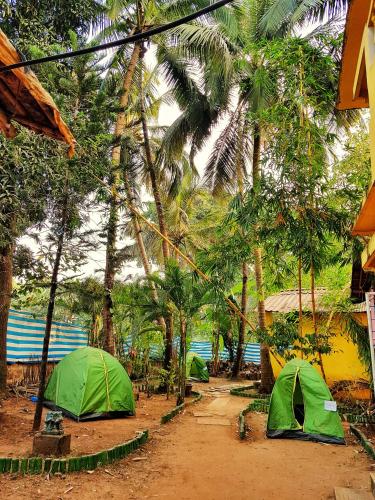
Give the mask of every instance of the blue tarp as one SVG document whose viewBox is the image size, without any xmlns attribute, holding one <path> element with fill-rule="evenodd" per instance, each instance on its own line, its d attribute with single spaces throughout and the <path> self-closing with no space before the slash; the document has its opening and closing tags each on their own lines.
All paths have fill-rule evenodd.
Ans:
<svg viewBox="0 0 375 500">
<path fill-rule="evenodd" d="M 9 315 L 7 333 L 7 363 L 26 362 L 32 363 L 40 361 L 42 352 L 45 324 L 45 319 L 35 319 L 31 313 L 19 311 L 11 309 Z M 84 347 L 88 345 L 88 334 L 84 327 L 72 323 L 60 322 L 53 322 L 52 327 L 48 361 L 59 361 L 67 354 L 80 347 Z"/>
<path fill-rule="evenodd" d="M 205 360 L 212 360 L 212 346 L 211 342 L 207 341 L 191 341 L 189 352 L 193 352 L 197 354 Z M 260 343 L 249 343 L 245 345 L 244 358 L 244 362 L 252 362 L 260 365 Z M 150 349 L 150 355 L 156 357 L 162 357 L 162 348 L 153 345 Z M 124 344 L 125 352 L 128 352 L 131 346 L 131 337 L 129 336 Z M 219 353 L 221 359 L 228 359 L 228 352 L 224 347 L 224 350 Z M 174 344 L 175 348 L 178 348 L 178 339 L 174 338 Z"/>
</svg>

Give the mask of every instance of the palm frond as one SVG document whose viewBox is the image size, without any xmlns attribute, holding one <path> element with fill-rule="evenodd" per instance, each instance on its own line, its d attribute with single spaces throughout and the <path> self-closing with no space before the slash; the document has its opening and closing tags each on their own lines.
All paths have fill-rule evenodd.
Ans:
<svg viewBox="0 0 375 500">
<path fill-rule="evenodd" d="M 241 101 L 231 116 L 229 122 L 223 130 L 215 143 L 209 159 L 205 169 L 204 182 L 215 195 L 219 194 L 224 190 L 230 190 L 236 185 L 238 164 L 239 158 L 238 156 L 240 148 L 243 156 L 248 157 L 249 151 L 246 138 L 243 144 L 239 145 L 242 135 L 244 123 L 244 117 L 243 115 L 246 110 L 246 101 Z M 243 158 L 240 159 L 242 164 Z"/>
<path fill-rule="evenodd" d="M 288 25 L 291 27 L 297 25 L 301 25 L 306 22 L 312 22 L 321 21 L 325 18 L 331 19 L 345 13 L 348 5 L 348 0 L 272 0 L 261 21 L 261 27 L 263 32 L 267 34 L 274 34 L 284 25 Z"/>
</svg>

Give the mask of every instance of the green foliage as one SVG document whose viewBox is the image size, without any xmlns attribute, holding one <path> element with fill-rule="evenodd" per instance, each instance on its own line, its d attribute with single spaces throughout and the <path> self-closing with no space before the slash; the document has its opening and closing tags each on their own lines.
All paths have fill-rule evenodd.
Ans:
<svg viewBox="0 0 375 500">
<path fill-rule="evenodd" d="M 81 34 L 88 34 L 91 23 L 99 21 L 103 8 L 100 1 L 92 0 L 83 0 L 78 3 L 74 0 L 65 0 L 62 2 L 59 0 L 0 0 L 0 23 L 3 31 L 14 40 L 19 41 L 19 48 L 24 51 L 30 43 L 46 44 L 69 39 L 69 30 L 75 31 Z"/>
<path fill-rule="evenodd" d="M 239 305 L 242 285 L 240 267 L 243 262 L 249 262 L 248 307 L 250 320 L 258 298 L 252 265 L 254 248 L 262 247 L 266 295 L 284 288 L 296 288 L 299 259 L 302 263 L 302 287 L 310 286 L 312 272 L 316 286 L 325 286 L 336 292 L 348 286 L 352 258 L 358 258 L 362 243 L 350 236 L 351 225 L 370 180 L 368 135 L 356 112 L 340 113 L 335 108 L 339 69 L 338 56 L 342 40 L 333 25 L 321 26 L 306 37 L 292 35 L 295 25 L 329 12 L 337 13 L 346 2 L 242 0 L 200 20 L 153 39 L 157 62 L 154 68 L 136 68 L 125 113 L 126 125 L 119 140 L 121 148 L 120 176 L 129 175 L 132 201 L 150 221 L 158 221 L 154 203 L 144 199 L 144 192 L 150 188 L 149 167 L 144 157 L 144 141 L 140 118 L 140 86 L 144 91 L 151 146 L 169 236 L 175 245 L 193 259 L 212 281 L 209 287 L 180 262 L 171 261 L 162 275 L 159 270 L 161 250 L 160 238 L 141 223 L 141 229 L 150 262 L 158 268 L 150 280 L 125 282 L 122 278 L 114 283 L 112 311 L 120 353 L 126 339 L 131 338 L 131 353 L 123 362 L 132 362 L 137 372 L 149 376 L 151 347 L 163 348 L 163 335 L 157 319 L 172 313 L 177 328 L 186 327 L 188 344 L 193 336 L 208 339 L 218 334 L 229 351 L 237 345 L 239 321 L 224 301 L 226 296 Z M 90 212 L 108 211 L 109 196 L 105 187 L 118 173 L 109 160 L 113 142 L 113 125 L 120 111 L 118 101 L 133 46 L 125 46 L 105 57 L 89 55 L 39 66 L 35 70 L 42 83 L 52 95 L 77 140 L 76 157 L 67 159 L 64 146 L 21 129 L 14 142 L 0 137 L 0 246 L 12 245 L 23 235 L 33 235 L 40 245 L 40 251 L 33 253 L 21 244 L 15 250 L 14 265 L 17 282 L 13 305 L 43 314 L 48 303 L 47 280 L 61 228 L 63 208 L 67 206 L 66 241 L 62 268 L 71 278 L 61 280 L 56 302 L 56 319 L 79 319 L 91 329 L 91 342 L 102 346 L 102 323 L 100 318 L 106 290 L 97 278 L 73 277 L 102 238 L 103 228 L 90 227 Z M 89 32 L 98 36 L 91 43 L 118 37 L 174 19 L 209 3 L 205 1 L 142 1 L 143 12 L 137 11 L 140 2 L 115 0 L 95 1 L 0 0 L 0 24 L 26 56 L 42 56 L 86 47 Z M 298 318 L 294 314 L 277 320 L 269 332 L 258 332 L 260 338 L 286 359 L 299 354 L 314 356 L 330 353 L 330 332 L 322 327 L 302 338 L 298 331 Z M 136 235 L 122 200 L 124 192 L 120 182 L 118 189 L 116 228 L 126 240 L 123 248 L 114 252 L 114 271 L 119 272 L 125 261 L 140 257 L 138 248 L 128 239 Z M 203 147 L 222 117 L 223 129 L 214 143 L 202 182 L 194 165 L 194 156 Z M 160 106 L 176 102 L 182 112 L 170 128 L 159 125 Z M 261 130 L 261 179 L 252 179 L 254 131 Z M 359 347 L 361 359 L 369 362 L 365 334 L 356 323 L 348 326 L 351 338 Z M 170 89 L 164 96 L 159 96 L 161 74 Z M 335 155 L 340 147 L 344 157 L 339 161 Z M 172 377 L 176 376 L 170 370 L 160 378 Z M 157 301 L 151 291 L 151 286 L 157 289 Z"/>
<path fill-rule="evenodd" d="M 358 322 L 355 319 L 351 314 L 346 314 L 346 332 L 353 343 L 357 346 L 359 357 L 361 361 L 366 368 L 368 374 L 372 379 L 372 371 L 371 350 L 368 331 L 367 327 L 362 325 Z"/>
<path fill-rule="evenodd" d="M 282 357 L 286 362 L 298 356 L 308 357 L 311 363 L 319 363 L 318 353 L 328 355 L 332 353 L 331 338 L 332 334 L 326 328 L 321 327 L 317 335 L 315 332 L 299 334 L 298 313 L 293 313 L 295 312 L 277 316 L 268 331 L 258 330 L 258 340 L 265 343 L 274 349 L 275 353 Z"/>
</svg>

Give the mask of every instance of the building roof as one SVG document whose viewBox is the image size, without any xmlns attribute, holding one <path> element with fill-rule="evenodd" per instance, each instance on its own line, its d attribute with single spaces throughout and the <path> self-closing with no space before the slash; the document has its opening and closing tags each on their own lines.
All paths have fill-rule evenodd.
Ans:
<svg viewBox="0 0 375 500">
<path fill-rule="evenodd" d="M 275 312 L 286 313 L 299 310 L 299 296 L 298 289 L 294 289 L 290 290 L 286 290 L 274 295 L 268 297 L 265 301 L 265 308 L 266 312 Z M 323 298 L 327 291 L 325 288 L 317 288 L 315 291 L 316 308 L 317 312 L 330 312 L 330 308 L 324 303 Z M 311 302 L 311 291 L 308 289 L 302 289 L 302 306 L 304 310 L 311 310 L 312 307 Z M 366 303 L 362 301 L 362 303 L 354 305 L 352 311 L 355 312 L 366 312 Z"/>
<path fill-rule="evenodd" d="M 351 0 L 349 5 L 346 22 L 339 86 L 339 93 L 337 107 L 339 109 L 364 108 L 369 106 L 365 63 L 363 54 L 361 55 L 361 50 L 363 33 L 366 25 L 372 25 L 370 14 L 373 8 L 374 0 Z M 354 86 L 356 79 L 358 83 L 355 89 Z M 357 69 L 359 73 L 357 77 Z M 361 56 L 361 61 L 358 61 Z"/>
<path fill-rule="evenodd" d="M 13 120 L 34 131 L 65 142 L 69 145 L 69 155 L 73 156 L 75 140 L 72 134 L 62 118 L 58 109 L 49 93 L 45 90 L 33 72 L 23 67 L 0 73 L 0 130 L 6 137 L 11 138 L 15 136 L 16 132 L 10 121 Z M 20 55 L 0 28 L 0 66 L 6 66 L 20 61 Z"/>
</svg>

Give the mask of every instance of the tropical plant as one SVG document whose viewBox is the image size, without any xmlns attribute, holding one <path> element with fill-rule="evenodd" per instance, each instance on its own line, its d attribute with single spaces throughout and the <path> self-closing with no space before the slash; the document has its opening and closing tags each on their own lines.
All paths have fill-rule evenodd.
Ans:
<svg viewBox="0 0 375 500">
<path fill-rule="evenodd" d="M 158 302 L 151 301 L 148 305 L 144 306 L 145 310 L 148 310 L 148 318 L 152 320 L 158 317 L 158 315 L 164 315 L 168 312 L 175 315 L 179 325 L 179 389 L 178 404 L 183 403 L 185 395 L 187 340 L 194 315 L 209 301 L 209 291 L 206 285 L 201 282 L 195 275 L 195 274 L 181 269 L 175 261 L 171 260 L 167 262 L 164 277 L 154 275 L 149 278 L 156 286 L 158 293 Z"/>
</svg>

